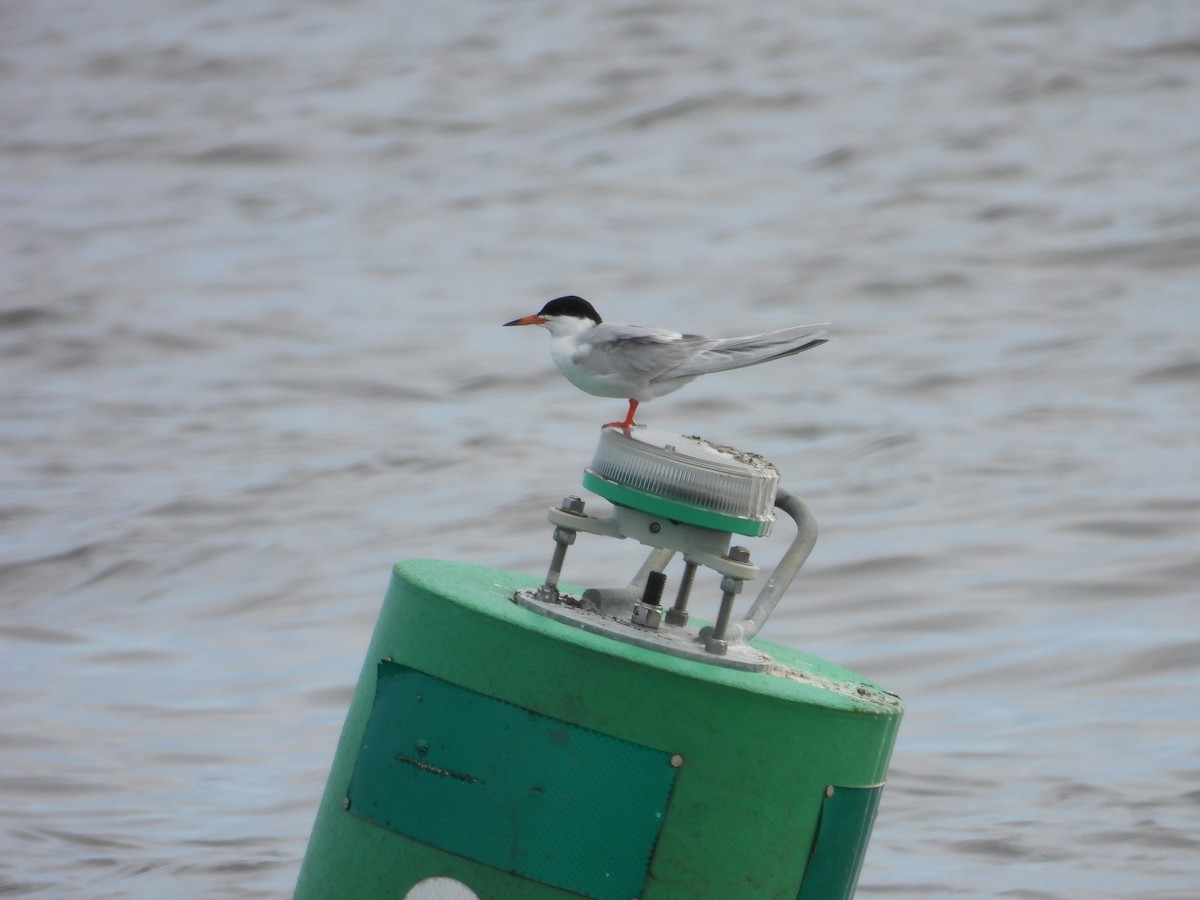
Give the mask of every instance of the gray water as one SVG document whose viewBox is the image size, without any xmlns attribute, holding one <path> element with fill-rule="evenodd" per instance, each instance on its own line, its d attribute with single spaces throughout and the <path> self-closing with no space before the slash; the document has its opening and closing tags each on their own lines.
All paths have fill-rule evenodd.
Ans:
<svg viewBox="0 0 1200 900">
<path fill-rule="evenodd" d="M 854 668 L 904 696 L 908 706 L 858 897 L 1196 898 L 1200 878 L 1200 7 L 1186 0 L 826 2 L 472 3 L 9 2 L 0 18 L 0 895 L 57 897 L 277 897 L 289 894 L 392 562 L 430 556 L 541 573 L 552 546 L 544 509 L 578 487 L 602 423 L 623 415 L 624 403 L 579 395 L 551 366 L 543 332 L 497 327 L 561 293 L 583 293 L 607 318 L 719 335 L 831 320 L 836 341 L 795 359 L 707 378 L 642 408 L 642 422 L 764 453 L 817 514 L 822 538 L 765 635 Z M 564 577 L 603 584 L 641 562 L 637 548 L 581 536 Z M 784 524 L 752 549 L 768 567 L 791 536 Z"/>
</svg>

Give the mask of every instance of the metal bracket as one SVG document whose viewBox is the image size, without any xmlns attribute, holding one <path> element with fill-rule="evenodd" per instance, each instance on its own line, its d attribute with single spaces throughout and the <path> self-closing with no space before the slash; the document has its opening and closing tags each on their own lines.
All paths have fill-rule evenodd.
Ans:
<svg viewBox="0 0 1200 900">
<path fill-rule="evenodd" d="M 557 551 L 563 551 L 579 531 L 619 539 L 632 538 L 653 549 L 628 587 L 589 588 L 579 600 L 543 587 L 537 591 L 520 591 L 512 598 L 520 605 L 591 631 L 672 654 L 744 669 L 761 670 L 770 666 L 772 658 L 747 643 L 757 634 L 810 554 L 817 537 L 817 524 L 805 503 L 789 492 L 778 488 L 774 505 L 792 517 L 798 533 L 741 621 L 728 621 L 732 604 L 743 582 L 757 578 L 759 570 L 742 547 L 729 548 L 731 534 L 679 523 L 616 505 L 611 516 L 586 515 L 578 498 L 566 498 L 561 506 L 550 509 L 547 517 L 554 526 Z M 690 571 L 699 564 L 722 574 L 722 611 L 715 626 L 689 627 L 682 604 L 663 619 L 663 611 L 656 606 L 653 616 L 637 613 L 651 572 L 661 573 L 677 553 L 682 553 Z M 556 583 L 562 552 L 557 552 L 551 567 L 552 581 Z"/>
<path fill-rule="evenodd" d="M 731 540 L 731 534 L 679 523 L 626 507 L 613 506 L 613 516 L 601 517 L 567 511 L 556 506 L 548 511 L 548 520 L 558 527 L 621 539 L 631 538 L 647 546 L 682 553 L 690 560 L 718 572 L 744 581 L 757 579 L 759 568 L 751 563 L 732 560 L 726 556 Z"/>
</svg>

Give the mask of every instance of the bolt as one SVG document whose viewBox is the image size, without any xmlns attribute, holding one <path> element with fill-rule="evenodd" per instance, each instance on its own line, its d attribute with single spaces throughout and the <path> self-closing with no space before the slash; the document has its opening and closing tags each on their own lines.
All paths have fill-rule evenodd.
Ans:
<svg viewBox="0 0 1200 900">
<path fill-rule="evenodd" d="M 661 530 L 662 527 L 660 523 L 656 522 L 651 522 L 648 527 L 649 531 L 653 534 L 658 534 Z"/>
<path fill-rule="evenodd" d="M 560 507 L 563 511 L 577 515 L 582 515 L 585 507 L 584 501 L 578 496 L 571 495 L 564 497 Z"/>
<path fill-rule="evenodd" d="M 673 754 L 670 759 L 670 763 L 672 767 L 678 768 L 682 767 L 684 760 L 683 756 L 680 754 Z"/>
<path fill-rule="evenodd" d="M 344 810 L 349 810 L 351 803 L 351 801 L 349 797 L 344 797 L 342 806 Z"/>
<path fill-rule="evenodd" d="M 698 564 L 685 560 L 685 566 L 674 605 L 666 614 L 668 624 L 679 626 L 687 625 L 688 615 L 686 610 Z"/>
<path fill-rule="evenodd" d="M 565 542 L 557 542 L 548 571 L 544 587 L 551 588 L 556 588 L 565 558 L 566 550 L 569 545 Z"/>
<path fill-rule="evenodd" d="M 712 634 L 706 645 L 706 650 L 715 655 L 725 655 L 728 646 L 725 637 L 731 615 L 734 598 L 741 591 L 742 581 L 727 575 L 721 581 L 722 597 L 718 612 L 717 620 L 713 628 Z"/>
<path fill-rule="evenodd" d="M 645 588 L 640 602 L 634 606 L 631 616 L 631 620 L 634 624 L 653 629 L 657 629 L 661 623 L 662 617 L 661 598 L 666 579 L 662 572 L 653 570 L 648 573 Z"/>
<path fill-rule="evenodd" d="M 561 601 L 557 586 L 564 562 L 567 549 L 575 541 L 576 535 L 575 531 L 556 526 L 553 536 L 556 545 L 545 581 L 538 591 L 536 596 L 540 601 L 556 603 Z"/>
<path fill-rule="evenodd" d="M 740 546 L 731 547 L 725 558 L 738 563 L 748 563 L 750 559 L 750 552 L 746 547 Z"/>
<path fill-rule="evenodd" d="M 657 607 L 661 605 L 661 598 L 665 586 L 666 580 L 665 574 L 659 571 L 650 571 L 648 575 L 641 601 L 644 604 Z"/>
</svg>

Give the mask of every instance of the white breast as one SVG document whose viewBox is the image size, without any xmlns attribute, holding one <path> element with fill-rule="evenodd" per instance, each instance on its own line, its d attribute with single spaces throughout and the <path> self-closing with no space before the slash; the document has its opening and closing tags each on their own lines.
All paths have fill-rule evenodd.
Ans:
<svg viewBox="0 0 1200 900">
<path fill-rule="evenodd" d="M 589 348 L 585 345 L 581 346 L 570 335 L 551 339 L 551 354 L 553 362 L 568 380 L 582 391 L 597 396 L 628 399 L 635 396 L 638 391 L 638 386 L 617 375 L 612 374 L 600 375 L 593 372 L 585 365 Z"/>
</svg>

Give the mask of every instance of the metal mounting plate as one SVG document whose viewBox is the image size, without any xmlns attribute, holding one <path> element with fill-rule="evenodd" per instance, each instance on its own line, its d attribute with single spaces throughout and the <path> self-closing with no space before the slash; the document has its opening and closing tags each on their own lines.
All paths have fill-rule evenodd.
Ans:
<svg viewBox="0 0 1200 900">
<path fill-rule="evenodd" d="M 518 604 L 537 613 L 584 630 L 653 650 L 714 665 L 747 671 L 762 672 L 774 667 L 775 661 L 771 656 L 743 641 L 729 640 L 724 656 L 709 653 L 700 637 L 700 627 L 691 624 L 676 626 L 664 621 L 657 629 L 645 628 L 634 624 L 626 618 L 616 618 L 592 610 L 579 599 L 566 594 L 561 594 L 561 603 L 548 602 L 538 597 L 536 589 L 517 591 L 512 599 Z"/>
</svg>

